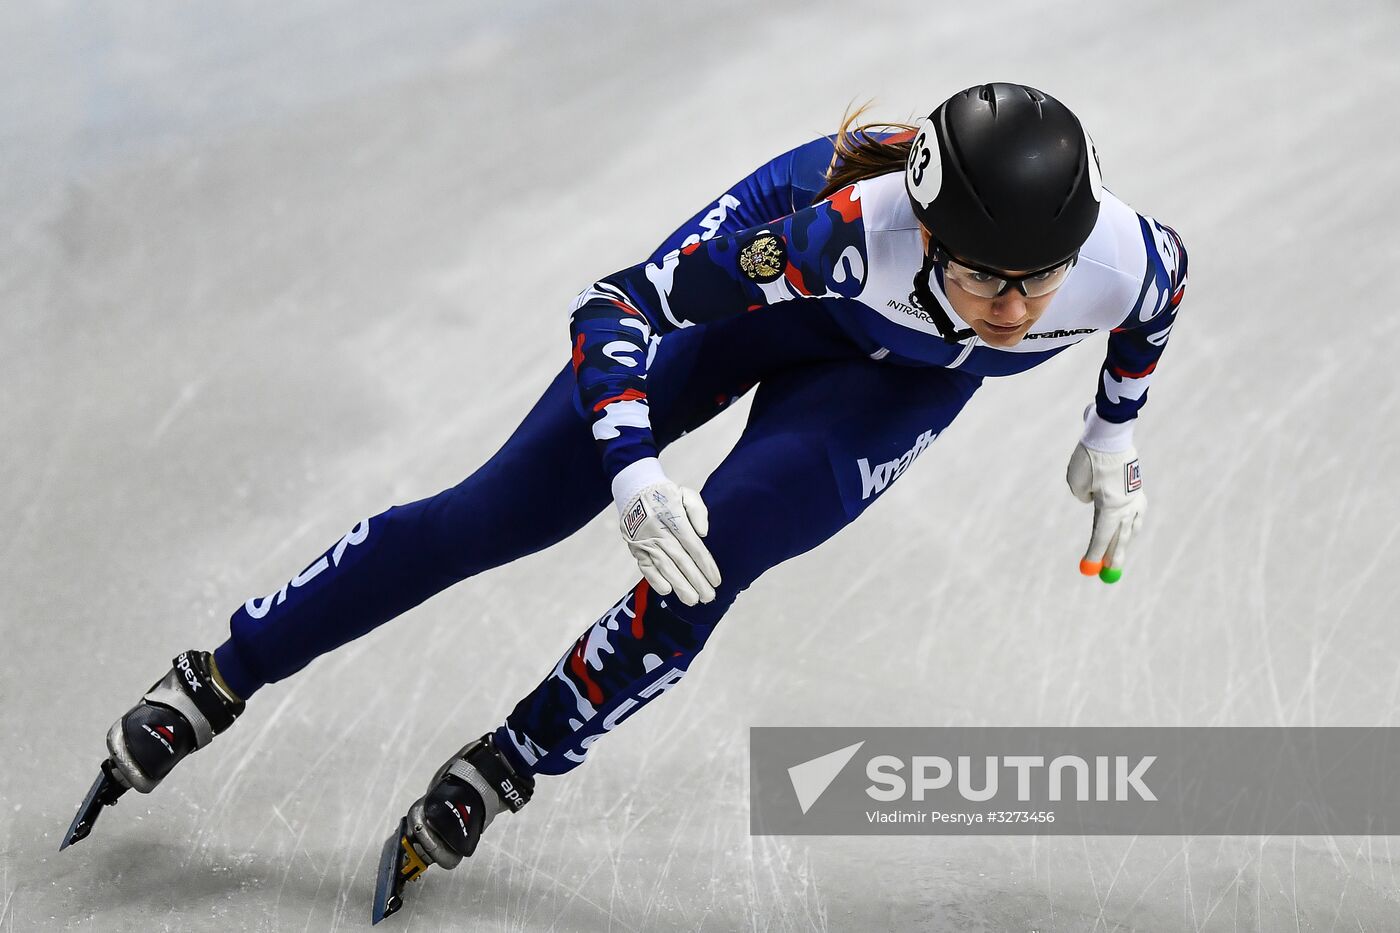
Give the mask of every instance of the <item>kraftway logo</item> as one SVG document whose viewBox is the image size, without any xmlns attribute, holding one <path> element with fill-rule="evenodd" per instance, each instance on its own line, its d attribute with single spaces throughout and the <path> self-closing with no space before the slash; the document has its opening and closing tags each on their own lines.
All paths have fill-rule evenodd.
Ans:
<svg viewBox="0 0 1400 933">
<path fill-rule="evenodd" d="M 937 322 L 931 314 L 923 308 L 915 292 L 910 292 L 909 304 L 892 298 L 887 300 L 887 307 L 901 312 L 906 315 L 914 317 L 925 323 L 937 326 Z M 1078 328 L 1074 329 L 1059 329 L 1035 333 L 1027 333 L 1022 338 L 1027 340 L 1042 339 L 1058 339 L 1068 337 L 1089 335 L 1097 332 L 1095 328 Z"/>
<path fill-rule="evenodd" d="M 916 438 L 912 447 L 902 455 L 891 460 L 871 466 L 870 462 L 865 458 L 858 459 L 857 463 L 860 474 L 863 500 L 883 492 L 886 487 L 906 471 L 919 454 L 928 448 L 937 436 L 937 432 L 931 429 L 923 432 Z"/>
<path fill-rule="evenodd" d="M 1024 339 L 1054 339 L 1075 336 L 1086 335 L 1096 333 L 1096 328 L 1078 328 L 1076 329 L 1060 329 L 1036 333 L 1028 333 L 1024 335 Z"/>
<path fill-rule="evenodd" d="M 1047 763 L 1043 755 L 984 756 L 983 768 L 974 767 L 972 756 L 957 756 L 951 761 L 943 756 L 915 755 L 906 759 L 889 754 L 873 756 L 866 761 L 865 776 L 872 783 L 863 790 L 868 798 L 885 804 L 906 798 L 921 803 L 928 792 L 954 788 L 962 801 L 983 802 L 996 798 L 1003 768 L 1015 772 L 1016 801 L 1032 801 L 1033 780 L 1041 779 L 1049 801 L 1155 801 L 1159 799 L 1143 779 L 1146 772 L 1156 760 L 1156 756 L 1143 756 L 1134 762 L 1126 756 L 1098 756 L 1088 759 L 1075 755 L 1058 755 Z M 861 741 L 789 767 L 787 772 L 803 815 L 808 813 L 865 743 Z M 979 776 L 981 787 L 972 786 Z M 1070 797 L 1064 796 L 1068 785 Z"/>
</svg>

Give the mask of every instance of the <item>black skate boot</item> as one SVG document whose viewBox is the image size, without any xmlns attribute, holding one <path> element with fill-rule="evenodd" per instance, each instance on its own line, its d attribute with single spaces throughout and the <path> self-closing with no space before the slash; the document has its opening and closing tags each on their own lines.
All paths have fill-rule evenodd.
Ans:
<svg viewBox="0 0 1400 933">
<path fill-rule="evenodd" d="M 212 675 L 210 654 L 193 650 L 184 652 L 173 660 L 171 670 L 148 690 L 141 701 L 112 726 L 107 735 L 109 756 L 60 846 L 60 850 L 88 836 L 103 806 L 111 806 L 129 789 L 149 794 L 179 762 L 229 727 L 245 708 L 244 702 L 234 700 Z"/>
<path fill-rule="evenodd" d="M 413 804 L 395 832 L 385 843 L 380 859 L 372 917 L 375 924 L 402 907 L 402 893 L 407 882 L 415 879 L 433 864 L 450 870 L 475 851 L 482 833 L 496 815 L 507 809 L 515 813 L 527 803 L 533 792 L 533 778 L 516 774 L 494 745 L 490 733 L 462 749 L 436 772 L 425 795 Z"/>
</svg>

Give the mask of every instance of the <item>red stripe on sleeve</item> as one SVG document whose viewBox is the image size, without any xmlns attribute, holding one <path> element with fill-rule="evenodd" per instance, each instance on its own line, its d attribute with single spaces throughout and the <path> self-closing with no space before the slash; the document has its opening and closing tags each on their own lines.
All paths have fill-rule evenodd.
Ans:
<svg viewBox="0 0 1400 933">
<path fill-rule="evenodd" d="M 801 273 L 790 261 L 785 269 L 785 277 L 799 293 L 805 296 L 810 296 L 811 292 L 806 286 Z"/>
<path fill-rule="evenodd" d="M 649 591 L 649 583 L 644 579 L 638 583 L 634 593 L 634 615 L 631 628 L 633 637 L 640 639 L 644 633 L 644 616 L 646 611 Z"/>
<path fill-rule="evenodd" d="M 1141 378 L 1151 374 L 1155 369 L 1156 363 L 1154 362 L 1145 369 L 1140 372 L 1134 373 L 1126 371 L 1117 366 L 1113 367 L 1114 374 L 1120 378 L 1128 378 L 1132 379 Z"/>
<path fill-rule="evenodd" d="M 615 402 L 646 399 L 646 393 L 632 388 L 628 388 L 622 393 L 602 399 L 593 406 L 593 411 L 597 412 L 609 405 Z"/>
<path fill-rule="evenodd" d="M 584 655 L 588 634 L 586 633 L 577 642 L 570 658 L 570 669 L 584 686 L 590 702 L 595 706 L 601 703 L 603 699 L 603 693 L 600 687 L 589 675 Z"/>
<path fill-rule="evenodd" d="M 854 198 L 855 186 L 851 185 L 833 194 L 829 200 L 830 205 L 842 218 L 847 223 L 854 222 L 862 217 L 860 203 Z"/>
</svg>

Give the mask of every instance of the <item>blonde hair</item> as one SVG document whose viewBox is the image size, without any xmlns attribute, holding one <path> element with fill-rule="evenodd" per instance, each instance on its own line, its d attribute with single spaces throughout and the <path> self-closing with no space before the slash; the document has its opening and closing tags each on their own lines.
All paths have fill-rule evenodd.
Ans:
<svg viewBox="0 0 1400 933">
<path fill-rule="evenodd" d="M 818 201 L 828 198 L 837 191 L 857 181 L 903 170 L 908 159 L 917 127 L 913 124 L 876 122 L 857 124 L 858 119 L 872 105 L 868 102 L 853 110 L 847 108 L 834 141 L 835 152 L 825 174 L 826 183 L 816 197 Z M 890 134 L 884 139 L 875 138 L 875 133 Z"/>
</svg>

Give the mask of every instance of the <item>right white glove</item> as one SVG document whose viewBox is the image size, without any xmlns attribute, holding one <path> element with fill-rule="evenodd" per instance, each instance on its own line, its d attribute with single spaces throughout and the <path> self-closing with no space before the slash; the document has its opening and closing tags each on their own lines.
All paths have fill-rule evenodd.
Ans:
<svg viewBox="0 0 1400 933">
<path fill-rule="evenodd" d="M 656 459 L 652 458 L 628 466 L 614 479 L 613 490 L 620 517 L 620 530 L 642 574 L 656 594 L 663 596 L 673 593 L 687 606 L 711 602 L 721 579 L 716 562 L 701 540 L 708 532 L 708 512 L 698 492 L 678 485 L 665 478 Z"/>
<path fill-rule="evenodd" d="M 1130 446 L 1123 450 L 1110 452 L 1090 449 L 1081 441 L 1074 450 L 1067 467 L 1067 481 L 1073 496 L 1094 506 L 1092 533 L 1089 545 L 1080 563 L 1080 572 L 1085 575 L 1098 575 L 1104 583 L 1115 583 L 1121 576 L 1129 544 L 1141 526 L 1146 508 L 1146 498 L 1141 489 L 1141 476 L 1136 449 Z"/>
</svg>

